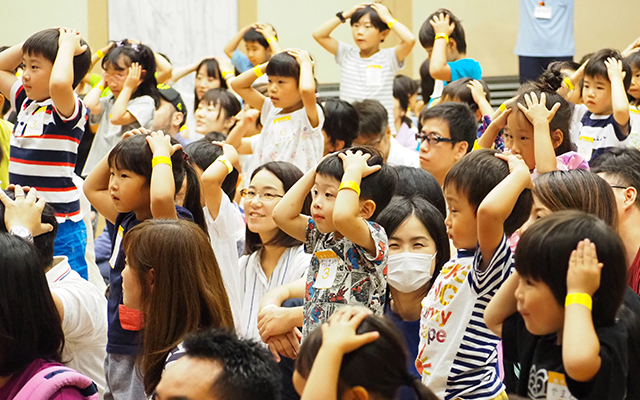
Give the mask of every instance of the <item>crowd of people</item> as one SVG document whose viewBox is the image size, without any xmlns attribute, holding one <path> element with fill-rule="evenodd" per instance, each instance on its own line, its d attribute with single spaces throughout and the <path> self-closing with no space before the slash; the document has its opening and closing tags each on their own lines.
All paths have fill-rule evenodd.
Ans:
<svg viewBox="0 0 640 400">
<path fill-rule="evenodd" d="M 94 53 L 74 28 L 45 29 L 0 52 L 0 355 L 0 399 L 164 400 L 169 399 L 477 399 L 634 399 L 640 392 L 640 269 L 640 38 L 623 50 L 595 49 L 578 63 L 569 58 L 537 60 L 515 96 L 494 109 L 480 63 L 468 57 L 463 23 L 448 9 L 435 10 L 415 34 L 380 3 L 365 3 L 335 14 L 313 32 L 313 38 L 334 57 L 340 71 L 340 98 L 319 102 L 312 55 L 302 49 L 283 49 L 273 25 L 258 22 L 242 28 L 224 48 L 225 55 L 197 60 L 172 60 L 134 38 L 110 43 Z M 428 54 L 417 81 L 399 74 L 417 39 Z M 171 85 L 195 72 L 195 101 L 192 109 Z M 355 43 L 339 42 L 331 33 L 348 21 Z M 532 18 L 549 21 L 551 7 L 540 2 Z M 399 38 L 396 47 L 380 48 L 390 34 Z M 101 61 L 102 75 L 90 72 Z"/>
</svg>

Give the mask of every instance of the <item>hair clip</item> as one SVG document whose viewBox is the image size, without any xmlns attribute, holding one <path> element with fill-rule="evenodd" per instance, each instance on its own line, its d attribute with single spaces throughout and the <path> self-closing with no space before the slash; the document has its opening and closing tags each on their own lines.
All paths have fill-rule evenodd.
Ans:
<svg viewBox="0 0 640 400">
<path fill-rule="evenodd" d="M 115 42 L 116 47 L 122 47 L 126 45 L 124 44 L 126 44 L 124 40 L 120 40 L 120 41 Z"/>
<path fill-rule="evenodd" d="M 137 43 L 131 43 L 130 45 L 133 50 L 137 52 L 139 52 L 140 51 L 139 46 Z"/>
<path fill-rule="evenodd" d="M 189 161 L 189 157 L 187 153 L 183 151 L 183 160 L 188 162 Z"/>
</svg>

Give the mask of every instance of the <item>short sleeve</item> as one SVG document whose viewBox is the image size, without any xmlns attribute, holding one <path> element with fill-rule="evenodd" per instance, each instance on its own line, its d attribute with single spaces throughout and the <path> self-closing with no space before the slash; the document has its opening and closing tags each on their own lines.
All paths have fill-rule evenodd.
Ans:
<svg viewBox="0 0 640 400">
<path fill-rule="evenodd" d="M 521 363 L 518 343 L 519 339 L 525 338 L 530 335 L 526 328 L 522 316 L 516 312 L 510 316 L 503 322 L 502 329 L 502 335 L 503 357 L 505 362 L 517 363 Z"/>
<path fill-rule="evenodd" d="M 403 68 L 405 64 L 405 60 L 399 61 L 397 56 L 396 47 L 392 47 L 394 48 L 388 49 L 386 50 L 389 63 L 394 73 Z"/>
<path fill-rule="evenodd" d="M 305 237 L 304 249 L 306 253 L 311 254 L 314 250 L 317 243 L 320 238 L 321 234 L 317 228 L 315 223 L 312 217 L 308 217 L 308 222 L 306 230 Z"/>
<path fill-rule="evenodd" d="M 482 71 L 479 63 L 475 60 L 467 58 L 447 63 L 449 65 L 451 72 L 451 82 L 459 79 L 468 77 L 477 80 L 482 79 Z"/>
<path fill-rule="evenodd" d="M 264 101 L 263 106 L 261 111 L 260 120 L 262 126 L 266 128 L 266 124 L 269 119 L 275 108 L 273 104 L 269 98 L 266 98 Z"/>
<path fill-rule="evenodd" d="M 51 288 L 52 293 L 58 296 L 63 305 L 64 311 L 64 317 L 62 324 L 65 336 L 68 340 L 93 344 L 96 336 L 102 328 L 106 336 L 107 317 L 106 313 L 107 307 L 107 303 L 106 298 L 99 293 L 97 289 L 92 293 L 89 288 L 73 283 L 75 284 L 66 286 L 64 284 Z M 104 321 L 99 319 L 104 317 Z"/>
<path fill-rule="evenodd" d="M 153 98 L 149 96 L 143 96 L 130 100 L 127 106 L 127 110 L 137 121 L 141 127 L 151 128 L 153 120 L 155 109 L 155 104 Z"/>
<path fill-rule="evenodd" d="M 381 264 L 387 259 L 388 245 L 388 239 L 385 230 L 381 226 L 374 222 L 366 221 L 370 232 L 373 239 L 376 245 L 376 254 L 370 254 L 363 248 L 359 246 L 355 246 L 362 255 L 368 260 L 372 262 L 377 265 Z"/>
<path fill-rule="evenodd" d="M 100 124 L 102 116 L 105 113 L 108 106 L 109 101 L 114 97 L 111 96 L 107 96 L 105 97 L 101 97 L 99 100 L 102 111 L 101 113 L 97 114 L 90 114 L 89 120 L 89 124 L 92 125 L 96 125 Z"/>
<path fill-rule="evenodd" d="M 473 267 L 469 276 L 472 290 L 474 290 L 479 297 L 499 288 L 511 273 L 514 264 L 513 255 L 505 235 L 503 234 L 501 241 L 494 253 L 487 267 L 483 272 L 478 269 L 483 260 L 479 247 L 476 251 L 473 263 Z"/>
<path fill-rule="evenodd" d="M 217 218 L 214 219 L 209 211 L 208 207 L 204 207 L 204 213 L 207 226 L 211 240 L 220 240 L 232 238 L 235 238 L 236 226 L 236 211 L 226 193 L 222 193 L 220 205 Z"/>
<path fill-rule="evenodd" d="M 349 45 L 339 40 L 338 45 L 338 49 L 335 56 L 335 60 L 338 65 L 342 65 L 349 51 L 350 51 L 352 46 Z"/>
<path fill-rule="evenodd" d="M 26 98 L 26 94 L 21 80 L 17 79 L 13 84 L 10 91 L 11 104 L 13 109 L 19 114 L 19 109 L 23 103 Z"/>
<path fill-rule="evenodd" d="M 232 55 L 231 61 L 233 66 L 241 73 L 246 71 L 254 67 L 254 66 L 249 60 L 247 56 L 243 53 L 236 49 Z"/>
</svg>

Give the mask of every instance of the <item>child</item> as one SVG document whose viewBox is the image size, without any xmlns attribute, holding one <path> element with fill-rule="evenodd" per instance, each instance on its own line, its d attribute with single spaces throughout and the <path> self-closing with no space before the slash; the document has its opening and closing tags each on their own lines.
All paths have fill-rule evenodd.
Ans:
<svg viewBox="0 0 640 400">
<path fill-rule="evenodd" d="M 476 80 L 469 78 L 461 78 L 446 85 L 443 90 L 440 103 L 447 102 L 460 102 L 468 105 L 476 116 L 478 121 L 481 122 L 484 115 L 492 116 L 494 111 L 490 104 L 491 97 L 489 88 L 483 80 Z"/>
<path fill-rule="evenodd" d="M 230 58 L 233 65 L 240 73 L 242 73 L 256 66 L 269 61 L 273 55 L 280 53 L 282 49 L 278 41 L 277 34 L 274 28 L 269 24 L 257 22 L 244 27 L 225 45 L 224 50 L 225 54 Z M 246 49 L 246 55 L 240 52 L 237 48 L 241 40 L 244 40 Z"/>
<path fill-rule="evenodd" d="M 397 71 L 403 68 L 405 58 L 410 54 L 416 39 L 407 27 L 393 18 L 387 7 L 379 3 L 369 4 L 365 3 L 356 6 L 345 12 L 339 12 L 332 18 L 319 27 L 313 34 L 314 39 L 325 49 L 336 57 L 336 63 L 341 67 L 340 94 L 340 99 L 350 102 L 371 99 L 380 101 L 387 110 L 389 127 L 392 127 L 392 134 L 396 132 L 393 119 L 393 99 L 392 90 L 394 77 Z M 356 46 L 350 46 L 330 36 L 334 29 L 350 18 L 351 29 Z M 392 30 L 398 35 L 400 42 L 396 47 L 385 49 L 380 49 L 380 45 Z"/>
<path fill-rule="evenodd" d="M 11 99 L 14 110 L 18 110 L 18 122 L 11 137 L 10 151 L 9 176 L 10 183 L 33 187 L 54 207 L 60 225 L 55 244 L 55 255 L 67 255 L 73 269 L 87 280 L 88 276 L 85 254 L 87 228 L 82 220 L 80 205 L 80 194 L 73 180 L 78 145 L 85 130 L 87 115 L 86 106 L 75 96 L 74 89 L 87 72 L 91 61 L 91 52 L 76 30 L 61 28 L 43 30 L 33 35 L 23 44 L 16 45 L 0 53 L 0 93 Z M 27 68 L 19 81 L 11 71 L 24 59 Z"/>
<path fill-rule="evenodd" d="M 85 96 L 85 102 L 92 114 L 89 122 L 93 127 L 98 126 L 82 175 L 87 176 L 111 149 L 120 141 L 124 132 L 141 127 L 151 129 L 153 122 L 154 111 L 160 104 L 160 97 L 155 76 L 156 64 L 153 51 L 143 44 L 131 43 L 125 40 L 116 44 L 105 56 L 102 61 L 102 66 L 104 73 L 102 80 Z M 110 87 L 112 94 L 106 97 L 101 97 L 104 87 Z"/>
<path fill-rule="evenodd" d="M 630 103 L 631 132 L 630 132 L 627 145 L 636 148 L 640 148 L 640 51 L 636 50 L 624 59 L 631 66 L 632 76 L 630 85 L 627 92 L 629 97 Z"/>
<path fill-rule="evenodd" d="M 617 320 L 625 292 L 626 282 L 626 270 L 623 246 L 615 231 L 595 216 L 579 211 L 558 211 L 537 222 L 524 232 L 518 246 L 515 262 L 516 271 L 499 290 L 486 308 L 485 319 L 487 325 L 496 335 L 503 337 L 504 360 L 520 363 L 520 373 L 516 393 L 531 398 L 548 398 L 553 392 L 554 398 L 624 399 L 627 394 L 638 393 L 627 386 L 627 372 L 632 364 L 637 364 L 636 354 L 628 352 L 626 321 Z M 629 382 L 638 378 L 630 373 Z"/>
<path fill-rule="evenodd" d="M 404 75 L 396 75 L 393 82 L 394 125 L 396 133 L 395 137 L 401 145 L 415 151 L 420 147 L 414 137 L 417 130 L 413 126 L 417 120 L 417 116 L 422 108 L 423 104 L 422 100 L 417 101 L 418 84 L 412 79 Z"/>
<path fill-rule="evenodd" d="M 467 105 L 458 103 L 446 103 L 437 105 L 431 108 L 423 108 L 419 117 L 418 133 L 415 138 L 420 144 L 419 160 L 421 168 L 433 175 L 442 187 L 446 176 L 451 167 L 473 148 L 477 127 L 476 118 Z"/>
<path fill-rule="evenodd" d="M 105 371 L 107 390 L 114 398 L 143 398 L 144 390 L 142 382 L 134 369 L 135 358 L 139 350 L 138 331 L 142 328 L 138 313 L 119 314 L 123 296 L 122 289 L 122 272 L 125 266 L 125 257 L 122 245 L 122 239 L 129 229 L 150 218 L 196 220 L 205 230 L 200 199 L 200 188 L 194 171 L 184 160 L 180 146 L 172 143 L 170 137 L 158 132 L 148 135 L 133 131 L 127 133 L 108 155 L 96 166 L 85 182 L 84 191 L 94 208 L 116 227 L 111 237 L 112 249 L 108 311 L 109 325 Z M 175 188 L 182 186 L 184 180 L 188 181 L 184 208 L 175 205 Z"/>
<path fill-rule="evenodd" d="M 323 108 L 325 119 L 322 129 L 324 140 L 324 147 L 323 156 L 352 146 L 353 141 L 358 137 L 359 118 L 358 113 L 354 107 L 349 103 L 343 100 L 329 99 L 324 103 Z"/>
<path fill-rule="evenodd" d="M 234 94 L 227 89 L 221 88 L 209 89 L 203 96 L 196 109 L 195 114 L 196 118 L 195 133 L 203 136 L 210 132 L 219 132 L 227 135 L 235 125 L 237 121 L 235 117 L 242 109 L 240 103 Z"/>
<path fill-rule="evenodd" d="M 631 81 L 631 69 L 629 65 L 616 50 L 604 49 L 594 54 L 586 64 L 582 89 L 582 94 L 584 105 L 576 105 L 573 114 L 573 119 L 576 123 L 576 129 L 571 131 L 572 140 L 577 146 L 578 152 L 584 156 L 589 163 L 610 148 L 623 146 L 630 131 L 630 123 L 629 104 L 626 93 Z M 571 78 L 562 82 L 565 89 L 572 90 L 575 84 Z"/>
<path fill-rule="evenodd" d="M 322 156 L 324 140 L 321 131 L 324 119 L 321 107 L 316 103 L 315 84 L 311 59 L 306 51 L 297 49 L 277 54 L 269 61 L 241 74 L 232 84 L 233 89 L 252 107 L 261 111 L 261 122 L 264 127 L 261 134 L 248 138 L 242 138 L 244 132 L 239 131 L 234 135 L 229 135 L 227 142 L 235 147 L 240 154 L 254 154 L 254 168 L 269 161 L 284 161 L 291 162 L 303 171 L 307 171 L 319 162 Z M 256 79 L 266 72 L 269 78 L 269 99 L 250 86 Z"/>
<path fill-rule="evenodd" d="M 485 399 L 505 398 L 504 388 L 498 375 L 496 346 L 500 340 L 487 329 L 482 318 L 485 306 L 511 272 L 512 257 L 507 238 L 527 219 L 531 206 L 531 178 L 526 164 L 514 155 L 496 155 L 495 151 L 485 149 L 472 152 L 451 168 L 445 180 L 444 193 L 450 210 L 446 221 L 447 231 L 458 254 L 445 265 L 422 303 L 419 351 L 416 366 L 423 382 L 441 398 L 452 399 L 464 398 Z"/>
<path fill-rule="evenodd" d="M 372 315 L 369 310 L 353 307 L 347 307 L 337 312 L 319 329 L 310 334 L 301 347 L 294 374 L 294 385 L 302 400 L 322 399 L 333 400 L 351 398 L 389 400 L 397 398 L 396 393 L 400 387 L 409 387 L 417 400 L 436 400 L 437 398 L 431 391 L 408 373 L 405 366 L 407 357 L 406 346 L 400 333 L 389 320 Z"/>
</svg>

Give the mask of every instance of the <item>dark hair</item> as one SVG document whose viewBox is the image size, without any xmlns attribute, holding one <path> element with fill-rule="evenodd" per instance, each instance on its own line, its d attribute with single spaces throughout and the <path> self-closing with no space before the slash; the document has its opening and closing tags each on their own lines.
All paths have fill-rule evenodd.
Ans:
<svg viewBox="0 0 640 400">
<path fill-rule="evenodd" d="M 357 112 L 359 120 L 358 131 L 359 136 L 367 138 L 380 135 L 385 133 L 388 126 L 388 113 L 385 107 L 377 100 L 365 99 L 365 100 L 353 102 L 353 106 Z"/>
<path fill-rule="evenodd" d="M 573 209 L 583 211 L 595 215 L 604 221 L 614 229 L 618 227 L 618 213 L 614 194 L 610 186 L 604 179 L 593 173 L 583 169 L 576 169 L 567 171 L 554 171 L 540 175 L 535 181 L 535 185 L 532 193 L 543 205 L 553 212 L 563 210 Z"/>
<path fill-rule="evenodd" d="M 344 355 L 340 366 L 338 388 L 338 398 L 341 398 L 344 392 L 352 387 L 361 386 L 369 392 L 378 395 L 372 398 L 388 400 L 393 399 L 400 386 L 409 386 L 414 390 L 418 399 L 436 400 L 437 398 L 420 380 L 411 376 L 407 370 L 407 346 L 403 336 L 391 320 L 381 316 L 368 315 L 356 330 L 357 335 L 377 331 L 380 335 L 376 340 Z M 303 340 L 295 365 L 295 370 L 304 378 L 308 378 L 315 360 L 323 341 L 322 329 L 315 329 Z"/>
<path fill-rule="evenodd" d="M 0 304 L 0 376 L 6 377 L 24 370 L 30 363 L 39 358 L 61 362 L 64 338 L 60 316 L 56 308 L 36 251 L 35 247 L 22 239 L 5 233 L 0 233 Z"/>
<path fill-rule="evenodd" d="M 623 147 L 614 147 L 595 159 L 591 167 L 591 172 L 597 174 L 604 173 L 612 175 L 621 180 L 623 185 L 635 187 L 640 193 L 640 152 L 637 148 Z M 640 196 L 637 196 L 635 203 L 640 208 Z"/>
<path fill-rule="evenodd" d="M 140 43 L 132 43 L 125 39 L 119 42 L 106 53 L 102 61 L 102 68 L 105 69 L 110 65 L 116 70 L 120 71 L 125 70 L 132 64 L 136 62 L 140 64 L 140 66 L 145 72 L 144 78 L 132 95 L 131 99 L 146 95 L 154 98 L 155 107 L 158 108 L 160 104 L 160 94 L 157 86 L 158 84 L 155 76 L 156 72 L 156 64 L 154 52 L 147 46 Z M 122 56 L 124 68 L 119 62 Z"/>
<path fill-rule="evenodd" d="M 624 59 L 630 66 L 631 68 L 631 73 L 633 76 L 633 69 L 640 69 L 640 52 L 637 51 L 632 53 Z M 629 95 L 628 96 L 631 103 L 636 105 L 640 104 L 640 98 L 633 98 L 633 96 Z"/>
<path fill-rule="evenodd" d="M 581 66 L 578 62 L 572 61 L 553 61 L 547 66 L 547 70 L 556 71 L 567 70 L 576 71 Z"/>
<path fill-rule="evenodd" d="M 254 27 L 249 28 L 242 37 L 245 42 L 256 42 L 266 49 L 270 49 L 270 45 L 262 33 L 258 32 Z M 266 24 L 272 28 L 275 34 L 275 38 L 277 39 L 277 33 L 275 29 L 271 24 Z"/>
<path fill-rule="evenodd" d="M 204 172 L 219 156 L 223 155 L 223 150 L 221 146 L 211 143 L 207 137 L 190 143 L 184 148 L 184 152 L 189 156 L 188 162 L 197 165 Z M 239 175 L 238 171 L 235 168 L 224 180 L 221 187 L 232 202 L 236 193 L 236 187 Z"/>
<path fill-rule="evenodd" d="M 366 163 L 371 166 L 376 165 L 382 166 L 380 170 L 362 179 L 360 185 L 361 190 L 360 199 L 371 200 L 375 203 L 375 210 L 370 219 L 375 220 L 379 214 L 389 203 L 394 194 L 397 180 L 397 173 L 392 167 L 385 163 L 381 152 L 374 148 L 367 146 L 355 146 L 349 149 L 343 149 L 326 157 L 320 162 L 316 168 L 316 173 L 322 175 L 332 178 L 340 182 L 344 173 L 343 163 L 338 154 L 344 153 L 349 150 L 355 152 L 360 151 L 364 154 L 370 154 L 371 156 Z"/>
<path fill-rule="evenodd" d="M 435 38 L 435 32 L 429 21 L 433 19 L 434 16 L 442 14 L 449 16 L 450 22 L 455 24 L 455 27 L 452 33 L 449 37 L 454 40 L 457 46 L 457 50 L 461 53 L 466 53 L 466 44 L 465 33 L 460 20 L 450 11 L 442 7 L 433 13 L 425 20 L 420 29 L 419 34 L 419 39 L 422 47 L 427 48 L 433 47 L 433 45 Z"/>
<path fill-rule="evenodd" d="M 608 81 L 609 81 L 607 69 L 605 62 L 609 57 L 622 61 L 622 69 L 626 74 L 623 80 L 625 92 L 629 89 L 632 77 L 632 69 L 627 59 L 623 59 L 621 55 L 617 50 L 611 49 L 603 49 L 598 51 L 590 57 L 585 69 L 584 74 L 585 77 L 600 77 Z"/>
<path fill-rule="evenodd" d="M 224 111 L 224 116 L 218 115 L 218 118 L 233 118 L 242 110 L 242 106 L 234 94 L 229 90 L 225 88 L 213 88 L 206 91 L 198 103 L 204 102 L 207 106 L 212 103 L 215 107 L 219 106 L 221 111 Z M 229 129 L 230 131 L 235 126 L 235 122 Z"/>
<path fill-rule="evenodd" d="M 398 165 L 391 166 L 397 171 L 398 178 L 394 195 L 399 196 L 410 197 L 416 195 L 422 197 L 430 203 L 442 213 L 443 217 L 447 216 L 446 208 L 446 204 L 442 190 L 440 185 L 432 174 L 420 168 Z"/>
<path fill-rule="evenodd" d="M 453 101 L 457 99 L 461 102 L 468 105 L 474 114 L 479 108 L 473 97 L 471 90 L 468 86 L 469 82 L 473 80 L 472 78 L 462 78 L 449 83 L 444 87 L 441 98 L 444 100 L 445 97 L 449 98 L 449 101 Z M 486 83 L 482 80 L 478 80 L 481 84 L 485 93 L 485 97 L 489 103 L 491 100 L 490 90 Z"/>
<path fill-rule="evenodd" d="M 41 218 L 41 222 L 46 224 L 47 223 L 53 226 L 53 230 L 34 237 L 34 244 L 37 250 L 41 268 L 44 272 L 53 263 L 54 251 L 54 244 L 58 229 L 58 223 L 55 214 L 55 210 L 50 204 L 46 203 L 42 212 Z M 5 213 L 5 205 L 0 201 L 0 232 L 4 233 L 8 231 L 4 221 Z M 13 190 L 6 190 L 5 192 L 10 199 L 15 200 L 15 194 Z"/>
<path fill-rule="evenodd" d="M 430 108 L 424 107 L 420 113 L 419 119 L 418 130 L 420 131 L 425 121 L 434 118 L 439 118 L 448 123 L 450 137 L 456 142 L 460 142 L 464 141 L 468 143 L 467 152 L 471 151 L 475 142 L 478 125 L 477 119 L 467 104 L 461 103 L 448 102 L 436 105 Z"/>
<path fill-rule="evenodd" d="M 22 53 L 30 55 L 39 55 L 54 63 L 59 49 L 59 41 L 60 31 L 56 28 L 50 28 L 38 32 L 30 36 L 24 43 L 22 47 Z M 72 87 L 75 89 L 85 76 L 91 67 L 91 51 L 88 44 L 84 39 L 80 39 L 80 44 L 87 46 L 86 50 L 82 53 L 73 57 L 73 80 Z"/>
<path fill-rule="evenodd" d="M 252 174 L 249 183 L 260 171 L 265 170 L 273 174 L 282 182 L 285 193 L 303 176 L 302 171 L 292 163 L 279 161 L 272 161 L 259 166 Z M 245 254 L 251 254 L 260 249 L 265 245 L 284 247 L 292 247 L 301 245 L 303 243 L 290 236 L 283 231 L 279 229 L 278 233 L 267 243 L 262 243 L 261 239 L 258 233 L 251 232 L 247 226 L 246 231 Z M 304 201 L 301 213 L 306 215 L 310 215 L 311 195 L 309 192 Z"/>
<path fill-rule="evenodd" d="M 452 167 L 446 175 L 443 187 L 446 189 L 450 187 L 454 188 L 458 193 L 466 195 L 467 200 L 475 212 L 488 194 L 502 181 L 510 174 L 508 164 L 494 155 L 498 152 L 491 149 L 480 149 L 466 155 Z M 504 223 L 504 230 L 507 237 L 514 233 L 529 217 L 532 206 L 532 194 L 530 189 L 524 189 L 520 194 L 509 216 Z"/>
<path fill-rule="evenodd" d="M 211 387 L 210 392 L 214 398 L 222 400 L 251 399 L 276 400 L 280 398 L 281 382 L 281 376 L 280 369 L 270 353 L 261 344 L 249 339 L 240 338 L 230 330 L 213 329 L 190 334 L 185 338 L 184 345 L 187 357 L 210 360 L 217 362 L 222 366 L 222 372 L 216 378 Z"/>
<path fill-rule="evenodd" d="M 365 6 L 355 11 L 352 15 L 350 19 L 350 25 L 352 26 L 356 23 L 365 15 L 369 15 L 371 23 L 379 32 L 383 32 L 389 29 L 388 24 L 384 23 L 381 19 L 377 12 L 369 5 Z"/>
<path fill-rule="evenodd" d="M 198 65 L 196 69 L 196 75 L 203 65 L 206 66 L 206 72 L 207 76 L 220 80 L 220 88 L 228 89 L 228 86 L 226 80 L 222 78 L 222 73 L 218 61 L 214 58 L 208 58 L 202 60 Z M 194 111 L 198 108 L 199 103 L 202 99 L 198 99 L 196 89 L 194 89 Z"/>
<path fill-rule="evenodd" d="M 127 170 L 144 177 L 149 186 L 151 182 L 152 166 L 153 154 L 146 140 L 148 134 L 140 134 L 131 136 L 118 142 L 108 155 L 108 161 L 109 167 L 115 167 L 121 170 Z M 191 166 L 184 158 L 184 153 L 182 149 L 177 149 L 171 157 L 175 189 L 176 193 L 180 190 L 185 179 L 187 179 L 187 187 L 184 200 L 184 207 L 191 212 L 194 218 L 194 222 L 201 226 L 203 230 L 207 229 L 201 204 L 199 179 Z M 176 139 L 171 138 L 171 144 L 178 144 Z"/>
<path fill-rule="evenodd" d="M 617 312 L 623 300 L 627 283 L 625 253 L 621 240 L 612 228 L 596 216 L 582 211 L 567 210 L 555 212 L 541 219 L 529 227 L 521 236 L 515 255 L 516 269 L 520 275 L 545 283 L 550 289 L 559 304 L 563 306 L 567 292 L 566 279 L 570 255 L 581 240 L 587 238 L 595 244 L 599 262 L 604 264 L 600 278 L 600 286 L 593 296 L 593 322 L 596 327 L 614 324 Z"/>
<path fill-rule="evenodd" d="M 406 113 L 409 107 L 409 98 L 418 92 L 418 84 L 412 79 L 405 75 L 400 74 L 395 76 L 393 83 L 393 97 L 398 100 L 401 109 Z M 412 126 L 412 122 L 410 118 L 405 115 L 402 116 L 402 121 L 410 127 Z"/>
<path fill-rule="evenodd" d="M 274 55 L 270 60 L 266 68 L 266 73 L 268 76 L 291 77 L 295 79 L 297 84 L 299 82 L 300 74 L 300 66 L 295 58 L 286 52 L 281 52 Z"/>
<path fill-rule="evenodd" d="M 435 85 L 435 79 L 431 75 L 429 69 L 431 60 L 427 59 L 420 65 L 419 69 L 421 93 L 422 98 L 425 104 L 428 104 L 430 97 L 433 93 Z"/>
<path fill-rule="evenodd" d="M 450 258 L 450 244 L 446 230 L 445 217 L 441 212 L 424 198 L 420 196 L 413 196 L 409 197 L 395 196 L 384 210 L 378 216 L 376 222 L 384 228 L 390 239 L 399 226 L 408 218 L 413 215 L 417 217 L 429 233 L 434 241 L 437 250 L 434 272 L 430 281 L 425 290 L 425 297 L 439 273 L 442 267 Z"/>
<path fill-rule="evenodd" d="M 344 148 L 351 147 L 354 140 L 358 137 L 359 119 L 358 113 L 354 107 L 349 103 L 343 100 L 335 99 L 330 99 L 322 106 L 324 111 L 325 119 L 322 129 L 329 138 L 331 143 L 334 144 L 338 141 L 344 141 Z"/>
</svg>

